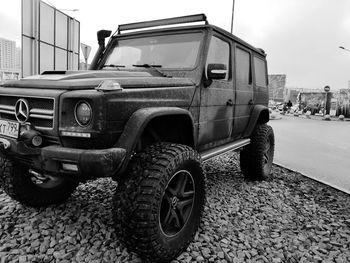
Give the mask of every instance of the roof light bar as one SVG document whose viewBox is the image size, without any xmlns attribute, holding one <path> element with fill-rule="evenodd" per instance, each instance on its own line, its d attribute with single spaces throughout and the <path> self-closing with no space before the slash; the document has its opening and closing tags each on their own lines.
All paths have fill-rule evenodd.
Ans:
<svg viewBox="0 0 350 263">
<path fill-rule="evenodd" d="M 118 30 L 118 34 L 122 31 L 127 30 L 131 30 L 145 28 L 161 26 L 177 24 L 191 23 L 198 22 L 205 22 L 205 24 L 208 24 L 208 22 L 205 14 L 198 14 L 196 15 L 192 15 L 179 17 L 171 18 L 156 20 L 141 22 L 126 24 L 119 25 Z"/>
</svg>

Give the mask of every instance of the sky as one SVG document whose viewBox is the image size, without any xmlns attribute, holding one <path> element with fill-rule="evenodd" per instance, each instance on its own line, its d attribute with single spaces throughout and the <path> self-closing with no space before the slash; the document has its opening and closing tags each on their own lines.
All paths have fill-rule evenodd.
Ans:
<svg viewBox="0 0 350 263">
<path fill-rule="evenodd" d="M 321 89 L 328 84 L 332 90 L 347 88 L 350 80 L 350 53 L 338 47 L 343 46 L 350 49 L 350 0 L 235 0 L 235 7 L 233 33 L 254 46 L 263 48 L 267 54 L 269 74 L 287 74 L 287 86 L 292 88 Z M 218 26 L 230 31 L 231 23 L 232 0 L 211 1 L 207 0 L 150 0 L 146 1 L 142 0 L 43 0 L 58 9 L 80 9 L 76 12 L 68 11 L 64 12 L 80 21 L 81 31 L 81 42 L 93 47 L 89 60 L 90 62 L 97 47 L 96 32 L 101 29 L 109 29 L 114 32 L 120 24 L 187 15 L 205 13 L 210 24 Z M 0 0 L 0 37 L 17 41 L 20 46 L 21 32 L 21 0 Z"/>
</svg>

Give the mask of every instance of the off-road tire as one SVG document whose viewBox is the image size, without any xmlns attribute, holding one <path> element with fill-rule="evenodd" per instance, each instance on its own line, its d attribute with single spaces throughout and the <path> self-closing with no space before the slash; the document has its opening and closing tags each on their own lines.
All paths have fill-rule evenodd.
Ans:
<svg viewBox="0 0 350 263">
<path fill-rule="evenodd" d="M 137 253 L 146 262 L 168 262 L 175 258 L 188 246 L 199 226 L 205 202 L 206 179 L 201 164 L 200 157 L 196 151 L 185 145 L 165 143 L 157 143 L 136 154 L 132 159 L 128 167 L 126 176 L 119 184 L 113 199 L 113 215 L 118 238 L 129 250 Z M 181 229 L 170 234 L 171 224 L 164 226 L 164 216 L 164 212 L 170 199 L 166 199 L 170 190 L 174 186 L 170 186 L 178 176 L 185 176 L 187 184 L 190 177 L 194 188 L 193 199 L 191 209 L 185 222 Z M 172 213 L 170 204 L 168 213 Z"/>
<path fill-rule="evenodd" d="M 13 162 L 9 159 L 0 157 L 0 185 L 9 196 L 15 200 L 23 204 L 34 207 L 41 207 L 64 202 L 68 198 L 77 187 L 79 182 L 68 178 L 63 179 L 60 184 L 52 188 L 42 188 L 33 183 L 29 174 L 29 169 L 25 167 Z"/>
<path fill-rule="evenodd" d="M 272 127 L 266 124 L 262 124 L 256 126 L 251 136 L 251 143 L 243 149 L 240 153 L 240 164 L 241 170 L 245 177 L 251 180 L 262 180 L 267 179 L 271 171 L 274 153 L 274 148 L 275 142 L 274 135 Z"/>
</svg>

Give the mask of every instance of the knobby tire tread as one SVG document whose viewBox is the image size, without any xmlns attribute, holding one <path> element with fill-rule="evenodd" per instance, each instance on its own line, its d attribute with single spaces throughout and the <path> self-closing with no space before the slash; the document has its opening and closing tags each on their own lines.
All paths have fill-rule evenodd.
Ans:
<svg viewBox="0 0 350 263">
<path fill-rule="evenodd" d="M 128 166 L 127 177 L 118 185 L 113 200 L 114 211 L 113 214 L 116 230 L 118 237 L 127 248 L 138 253 L 146 262 L 167 262 L 176 257 L 183 249 L 189 245 L 191 239 L 187 240 L 183 245 L 175 251 L 164 248 L 158 239 L 158 212 L 155 208 L 157 205 L 157 200 L 161 199 L 161 189 L 165 189 L 167 183 L 163 175 L 173 170 L 180 164 L 182 160 L 191 160 L 197 163 L 201 167 L 201 163 L 200 156 L 191 148 L 184 145 L 165 143 L 158 143 L 135 155 Z M 196 219 L 194 223 L 197 230 L 201 217 L 201 213 Z M 203 212 L 204 206 L 204 199 L 200 209 Z M 206 184 L 203 172 L 204 188 Z M 195 233 L 193 232 L 192 239 Z"/>
<path fill-rule="evenodd" d="M 273 158 L 274 150 L 274 134 L 272 129 L 269 125 L 265 124 L 257 125 L 252 134 L 251 139 L 251 143 L 242 150 L 240 154 L 240 164 L 241 170 L 245 177 L 251 180 L 263 180 L 267 179 L 268 175 L 264 170 L 264 164 L 263 157 L 265 149 L 265 144 L 268 137 L 270 137 L 271 144 L 270 146 L 272 151 L 271 158 Z"/>
<path fill-rule="evenodd" d="M 40 207 L 47 206 L 53 204 L 58 204 L 64 202 L 68 198 L 69 198 L 78 185 L 78 181 L 66 179 L 61 185 L 56 187 L 53 189 L 41 189 L 32 182 L 29 176 L 25 171 L 25 169 L 18 164 L 7 158 L 0 157 L 0 184 L 5 192 L 12 198 L 17 201 L 23 204 L 34 207 Z"/>
</svg>

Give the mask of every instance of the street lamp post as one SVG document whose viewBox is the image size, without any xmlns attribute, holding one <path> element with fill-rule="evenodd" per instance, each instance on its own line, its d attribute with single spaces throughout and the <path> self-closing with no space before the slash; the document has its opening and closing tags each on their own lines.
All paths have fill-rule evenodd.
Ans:
<svg viewBox="0 0 350 263">
<path fill-rule="evenodd" d="M 339 48 L 344 50 L 350 52 L 350 49 L 343 47 L 344 46 L 339 46 Z"/>
<path fill-rule="evenodd" d="M 326 107 L 325 106 L 326 111 L 326 115 L 330 114 L 331 100 L 330 88 L 328 85 L 324 87 L 324 91 L 326 92 L 326 99 L 325 97 L 326 101 L 325 105 Z"/>
</svg>

